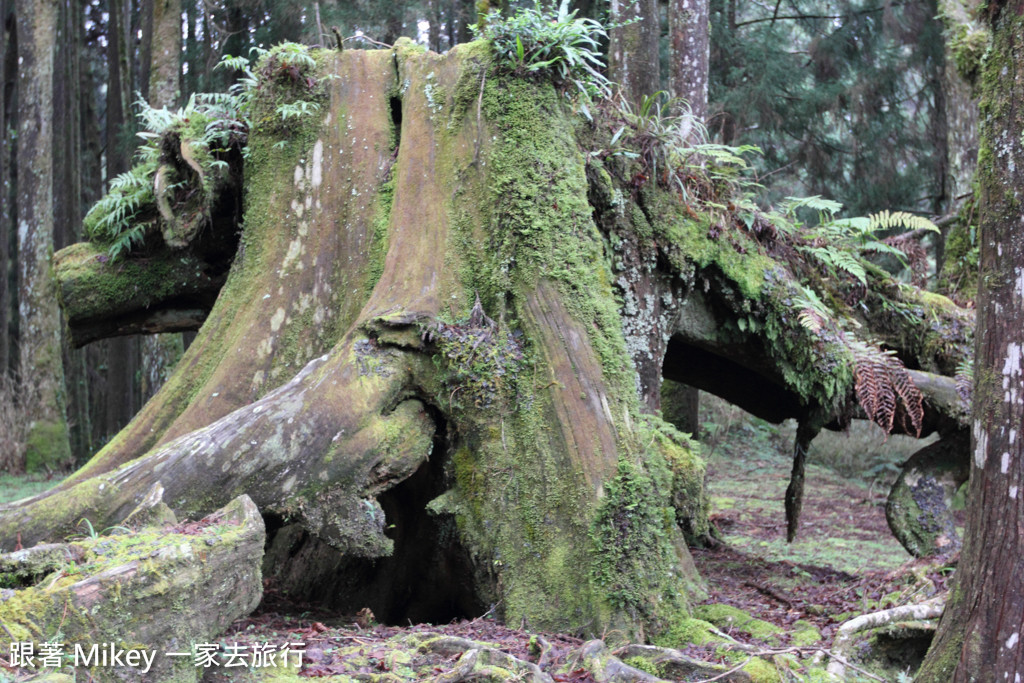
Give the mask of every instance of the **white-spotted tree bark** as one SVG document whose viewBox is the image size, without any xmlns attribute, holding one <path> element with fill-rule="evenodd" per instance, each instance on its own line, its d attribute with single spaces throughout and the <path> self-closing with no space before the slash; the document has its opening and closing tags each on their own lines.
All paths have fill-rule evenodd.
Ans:
<svg viewBox="0 0 1024 683">
<path fill-rule="evenodd" d="M 621 25 L 609 31 L 610 40 L 608 62 L 609 78 L 620 85 L 622 97 L 637 106 L 644 96 L 651 96 L 660 89 L 659 60 L 660 15 L 657 0 L 610 0 L 610 15 L 613 22 Z"/>
<path fill-rule="evenodd" d="M 670 44 L 669 91 L 672 96 L 685 99 L 694 117 L 702 121 L 707 117 L 707 111 L 710 47 L 709 0 L 670 0 L 668 7 L 668 25 Z"/>
<path fill-rule="evenodd" d="M 1019 680 L 1024 674 L 1024 650 L 1019 643 L 1024 629 L 1024 480 L 1024 391 L 1021 384 L 1024 355 L 1024 233 L 1020 230 L 1021 210 L 1019 192 L 1024 183 L 1024 168 L 1019 167 L 1024 148 L 1024 1 L 1011 0 L 991 3 L 985 11 L 993 33 L 993 41 L 981 80 L 981 149 L 978 168 L 981 206 L 981 267 L 979 283 L 977 352 L 973 393 L 972 463 L 970 474 L 966 537 L 950 598 L 932 646 L 916 680 L 926 683 L 969 681 L 991 682 Z"/>
</svg>

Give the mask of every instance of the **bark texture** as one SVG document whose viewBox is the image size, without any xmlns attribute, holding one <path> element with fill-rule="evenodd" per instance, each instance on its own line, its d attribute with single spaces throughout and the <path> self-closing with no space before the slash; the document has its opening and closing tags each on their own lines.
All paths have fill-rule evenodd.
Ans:
<svg viewBox="0 0 1024 683">
<path fill-rule="evenodd" d="M 978 308 L 979 326 L 973 400 L 972 449 L 966 536 L 951 596 L 934 642 L 916 680 L 927 683 L 1014 681 L 1024 676 L 1024 648 L 1019 644 L 1024 623 L 1024 536 L 1020 531 L 1024 523 L 1024 440 L 1020 439 L 1024 416 L 1024 394 L 1021 389 L 1024 338 L 1024 233 L 1020 231 L 1021 210 L 1019 191 L 1024 184 L 1024 168 L 1018 163 L 1024 152 L 1024 4 L 1020 0 L 992 3 L 987 9 L 994 42 L 982 72 L 981 137 L 979 172 L 981 199 L 981 266 Z"/>
<path fill-rule="evenodd" d="M 114 535 L 90 537 L 67 543 L 40 546 L 0 555 L 0 577 L 6 587 L 0 601 L 0 613 L 5 633 L 0 638 L 0 647 L 10 653 L 9 641 L 43 643 L 58 634 L 68 656 L 80 647 L 88 657 L 96 644 L 103 648 L 109 644 L 148 652 L 150 662 L 116 666 L 90 656 L 92 664 L 78 667 L 77 675 L 101 682 L 131 680 L 162 681 L 198 681 L 204 670 L 193 665 L 192 657 L 168 657 L 166 652 L 188 652 L 191 644 L 216 642 L 216 637 L 238 618 L 254 610 L 262 595 L 261 562 L 266 531 L 258 510 L 249 498 L 242 496 L 200 522 L 177 526 L 171 516 L 152 515 L 162 505 L 158 486 L 136 516 L 148 516 L 153 525 L 141 526 L 136 531 L 114 530 Z"/>
<path fill-rule="evenodd" d="M 609 32 L 610 41 L 608 66 L 609 78 L 620 85 L 622 97 L 637 107 L 644 96 L 651 96 L 660 89 L 659 60 L 660 17 L 657 0 L 611 0 L 610 9 L 612 21 L 621 25 Z"/>
<path fill-rule="evenodd" d="M 952 499 L 969 477 L 969 459 L 964 457 L 969 451 L 969 431 L 964 429 L 917 452 L 902 466 L 902 470 L 887 499 L 886 516 L 891 530 L 906 550 L 916 557 L 951 555 L 962 549 L 951 508 Z"/>
<path fill-rule="evenodd" d="M 148 70 L 148 100 L 151 107 L 158 108 L 175 108 L 180 100 L 180 61 L 182 49 L 182 21 L 181 0 L 151 0 L 149 64 L 144 72 Z M 143 338 L 141 352 L 141 398 L 145 403 L 168 378 L 171 371 L 182 355 L 184 349 L 181 334 L 162 334 Z"/>
<path fill-rule="evenodd" d="M 16 4 L 19 54 L 18 111 L 18 217 L 19 327 L 20 375 L 22 383 L 33 390 L 23 390 L 26 395 L 36 394 L 36 403 L 26 445 L 25 465 L 29 469 L 60 466 L 70 460 L 70 443 L 65 411 L 60 315 L 54 290 L 51 261 L 53 250 L 53 107 L 54 37 L 56 33 L 58 6 L 56 0 L 24 0 Z"/>
<path fill-rule="evenodd" d="M 668 21 L 671 52 L 669 82 L 670 94 L 674 97 L 680 97 L 686 100 L 694 117 L 701 121 L 707 118 L 710 47 L 710 27 L 709 0 L 670 0 L 668 7 Z"/>
</svg>

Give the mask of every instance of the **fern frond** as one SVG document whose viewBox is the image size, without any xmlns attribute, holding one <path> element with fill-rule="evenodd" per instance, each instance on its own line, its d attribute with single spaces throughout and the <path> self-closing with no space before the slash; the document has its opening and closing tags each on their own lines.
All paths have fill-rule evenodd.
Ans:
<svg viewBox="0 0 1024 683">
<path fill-rule="evenodd" d="M 956 391 L 965 406 L 970 406 L 973 387 L 973 383 L 974 365 L 973 358 L 966 358 L 957 365 L 955 376 Z"/>
<path fill-rule="evenodd" d="M 782 204 L 783 209 L 790 214 L 798 208 L 806 208 L 811 210 L 834 215 L 843 209 L 843 204 L 822 197 L 818 195 L 807 197 L 786 197 Z"/>
<path fill-rule="evenodd" d="M 923 398 L 903 364 L 892 351 L 886 351 L 846 334 L 844 338 L 854 357 L 855 392 L 859 403 L 868 418 L 890 433 L 897 421 L 904 432 L 920 435 L 923 424 Z"/>
<path fill-rule="evenodd" d="M 890 212 L 888 209 L 868 216 L 871 222 L 871 230 L 885 230 L 901 228 L 909 230 L 924 230 L 939 233 L 939 229 L 932 221 L 924 217 L 901 211 Z"/>
<path fill-rule="evenodd" d="M 840 249 L 834 249 L 831 254 L 833 262 L 836 268 L 845 271 L 859 280 L 862 284 L 867 285 L 867 273 L 859 258 L 854 253 Z"/>
</svg>

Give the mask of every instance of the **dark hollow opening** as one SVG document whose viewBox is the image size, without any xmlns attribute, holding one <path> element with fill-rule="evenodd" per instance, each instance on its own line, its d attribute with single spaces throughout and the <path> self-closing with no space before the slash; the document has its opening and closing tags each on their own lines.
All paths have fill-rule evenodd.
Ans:
<svg viewBox="0 0 1024 683">
<path fill-rule="evenodd" d="M 714 394 L 760 418 L 776 424 L 792 417 L 799 417 L 802 413 L 799 399 L 776 382 L 755 370 L 691 344 L 677 336 L 669 340 L 662 368 L 662 377 L 694 388 Z"/>
<path fill-rule="evenodd" d="M 402 117 L 402 102 L 400 97 L 396 96 L 392 96 L 389 101 L 390 116 L 394 129 L 394 149 L 397 150 L 400 144 Z"/>
<path fill-rule="evenodd" d="M 377 622 L 390 625 L 404 625 L 410 623 L 447 623 L 454 620 L 480 616 L 488 609 L 475 592 L 474 568 L 468 552 L 461 545 L 453 515 L 434 515 L 425 506 L 451 486 L 445 467 L 449 459 L 449 441 L 445 422 L 439 412 L 431 411 L 438 428 L 431 458 L 406 480 L 379 496 L 378 500 L 386 515 L 386 535 L 394 541 L 394 553 L 389 557 L 370 559 L 345 557 L 295 525 L 282 526 L 279 520 L 268 520 L 268 551 L 264 563 L 264 574 L 288 600 L 304 606 L 310 605 L 342 615 L 353 615 L 365 607 L 371 609 Z"/>
</svg>

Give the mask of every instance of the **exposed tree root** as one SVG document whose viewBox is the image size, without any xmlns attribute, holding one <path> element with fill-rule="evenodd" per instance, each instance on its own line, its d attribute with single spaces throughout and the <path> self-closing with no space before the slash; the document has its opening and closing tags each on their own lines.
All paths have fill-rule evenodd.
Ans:
<svg viewBox="0 0 1024 683">
<path fill-rule="evenodd" d="M 848 662 L 854 635 L 863 631 L 889 625 L 899 621 L 936 619 L 940 617 L 945 607 L 947 595 L 943 594 L 920 603 L 896 607 L 868 614 L 861 615 L 843 624 L 836 633 L 832 649 L 828 654 L 833 659 L 827 668 L 828 672 L 842 679 L 847 667 L 854 668 L 860 672 L 870 675 Z M 877 680 L 883 679 L 871 676 Z"/>
</svg>

